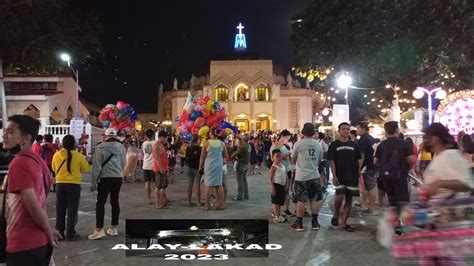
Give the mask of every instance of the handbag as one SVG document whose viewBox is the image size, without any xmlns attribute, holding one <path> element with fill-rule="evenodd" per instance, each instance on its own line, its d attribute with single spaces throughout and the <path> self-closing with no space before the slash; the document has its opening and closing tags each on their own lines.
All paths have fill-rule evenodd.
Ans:
<svg viewBox="0 0 474 266">
<path fill-rule="evenodd" d="M 6 261 L 6 253 L 7 237 L 6 235 L 7 223 L 5 215 L 6 203 L 6 197 L 8 185 L 8 177 L 6 176 L 5 190 L 3 192 L 2 213 L 0 219 L 0 263 L 5 263 Z"/>
</svg>

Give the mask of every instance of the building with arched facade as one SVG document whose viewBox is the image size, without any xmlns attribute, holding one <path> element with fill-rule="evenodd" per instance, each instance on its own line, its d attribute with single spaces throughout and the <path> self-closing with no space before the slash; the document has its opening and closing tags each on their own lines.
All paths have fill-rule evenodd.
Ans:
<svg viewBox="0 0 474 266">
<path fill-rule="evenodd" d="M 315 93 L 311 90 L 295 86 L 290 79 L 290 84 L 283 78 L 274 74 L 273 64 L 272 60 L 216 60 L 210 62 L 210 72 L 201 82 L 191 81 L 192 86 L 159 93 L 158 112 L 159 119 L 171 124 L 176 130 L 175 119 L 179 115 L 186 100 L 188 90 L 198 97 L 208 96 L 217 101 L 227 110 L 228 114 L 227 120 L 237 126 L 242 131 L 288 129 L 296 132 L 301 129 L 304 123 L 314 121 L 313 103 L 317 100 Z"/>
<path fill-rule="evenodd" d="M 75 116 L 77 105 L 77 89 L 75 80 L 70 77 L 5 77 L 5 90 L 8 116 L 19 114 L 29 115 L 40 120 L 43 127 L 49 125 L 69 124 L 70 119 Z M 80 115 L 86 121 L 96 126 L 99 122 L 97 118 L 99 109 L 91 104 L 85 102 L 81 99 L 80 106 Z"/>
</svg>

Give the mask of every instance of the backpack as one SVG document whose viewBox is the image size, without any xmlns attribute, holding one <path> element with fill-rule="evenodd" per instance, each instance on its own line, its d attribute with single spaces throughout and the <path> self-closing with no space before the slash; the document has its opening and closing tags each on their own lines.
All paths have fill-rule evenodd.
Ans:
<svg viewBox="0 0 474 266">
<path fill-rule="evenodd" d="M 48 155 L 52 153 L 52 151 L 48 145 L 49 144 L 45 144 L 41 146 L 40 157 L 44 160 L 46 160 Z"/>
<path fill-rule="evenodd" d="M 402 166 L 401 161 L 401 156 L 400 149 L 392 149 L 394 150 L 384 152 L 381 157 L 382 157 L 380 162 L 379 169 L 379 173 L 380 177 L 387 178 L 387 179 L 396 180 L 400 179 L 401 175 L 401 170 Z"/>
</svg>

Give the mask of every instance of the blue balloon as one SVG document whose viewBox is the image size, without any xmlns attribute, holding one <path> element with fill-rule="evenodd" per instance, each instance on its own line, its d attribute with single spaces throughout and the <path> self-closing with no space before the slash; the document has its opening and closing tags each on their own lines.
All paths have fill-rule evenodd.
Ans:
<svg viewBox="0 0 474 266">
<path fill-rule="evenodd" d="M 132 114 L 131 116 L 131 120 L 134 121 L 138 119 L 138 115 L 136 114 Z"/>
<path fill-rule="evenodd" d="M 221 125 L 220 127 L 221 129 L 230 128 L 233 132 L 234 134 L 237 133 L 238 129 L 236 126 L 234 126 L 228 122 L 224 120 L 221 121 Z"/>
<path fill-rule="evenodd" d="M 179 117 L 178 115 L 175 119 L 175 122 L 178 123 L 179 121 Z"/>
<path fill-rule="evenodd" d="M 190 117 L 192 121 L 193 120 L 194 121 L 202 115 L 203 114 L 199 111 L 194 111 L 195 112 L 191 113 Z"/>
<path fill-rule="evenodd" d="M 221 110 L 221 106 L 220 106 L 219 102 L 215 101 L 214 102 L 214 108 L 217 110 Z"/>
<path fill-rule="evenodd" d="M 182 132 L 181 137 L 184 141 L 188 142 L 190 141 L 192 137 L 191 134 L 187 133 L 183 133 Z"/>
<path fill-rule="evenodd" d="M 107 120 L 103 122 L 103 128 L 109 128 L 110 126 L 110 122 L 111 121 Z"/>
</svg>

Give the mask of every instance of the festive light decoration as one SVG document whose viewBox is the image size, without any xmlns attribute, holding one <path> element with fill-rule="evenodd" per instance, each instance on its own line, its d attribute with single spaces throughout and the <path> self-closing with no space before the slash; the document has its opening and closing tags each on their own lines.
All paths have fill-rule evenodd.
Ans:
<svg viewBox="0 0 474 266">
<path fill-rule="evenodd" d="M 439 118 L 439 122 L 446 126 L 449 130 L 452 135 L 458 134 L 458 132 L 463 131 L 467 134 L 470 134 L 474 133 L 474 90 L 463 90 L 465 91 L 460 91 L 447 96 L 440 104 L 436 112 L 437 117 Z"/>
<path fill-rule="evenodd" d="M 299 68 L 292 68 L 296 76 L 306 79 L 310 82 L 313 82 L 315 78 L 317 78 L 321 81 L 325 80 L 329 76 L 332 71 L 331 69 L 327 69 L 321 68 L 311 69 L 311 68 L 306 70 Z"/>
<path fill-rule="evenodd" d="M 240 22 L 239 24 L 237 27 L 237 28 L 239 31 L 239 32 L 235 37 L 235 43 L 234 48 L 237 50 L 244 50 L 247 48 L 246 43 L 246 39 L 245 34 L 242 33 L 242 29 L 244 29 L 244 27 Z"/>
<path fill-rule="evenodd" d="M 428 97 L 428 117 L 429 115 L 428 121 L 428 123 L 430 126 L 433 120 L 432 108 L 432 94 L 436 92 L 435 96 L 437 99 L 441 99 L 441 97 L 445 97 L 446 96 L 446 92 L 443 93 L 439 92 L 443 89 L 440 87 L 436 88 L 426 89 L 422 87 L 417 87 L 417 89 L 413 92 L 413 96 L 417 99 L 421 99 L 425 93 Z"/>
</svg>

